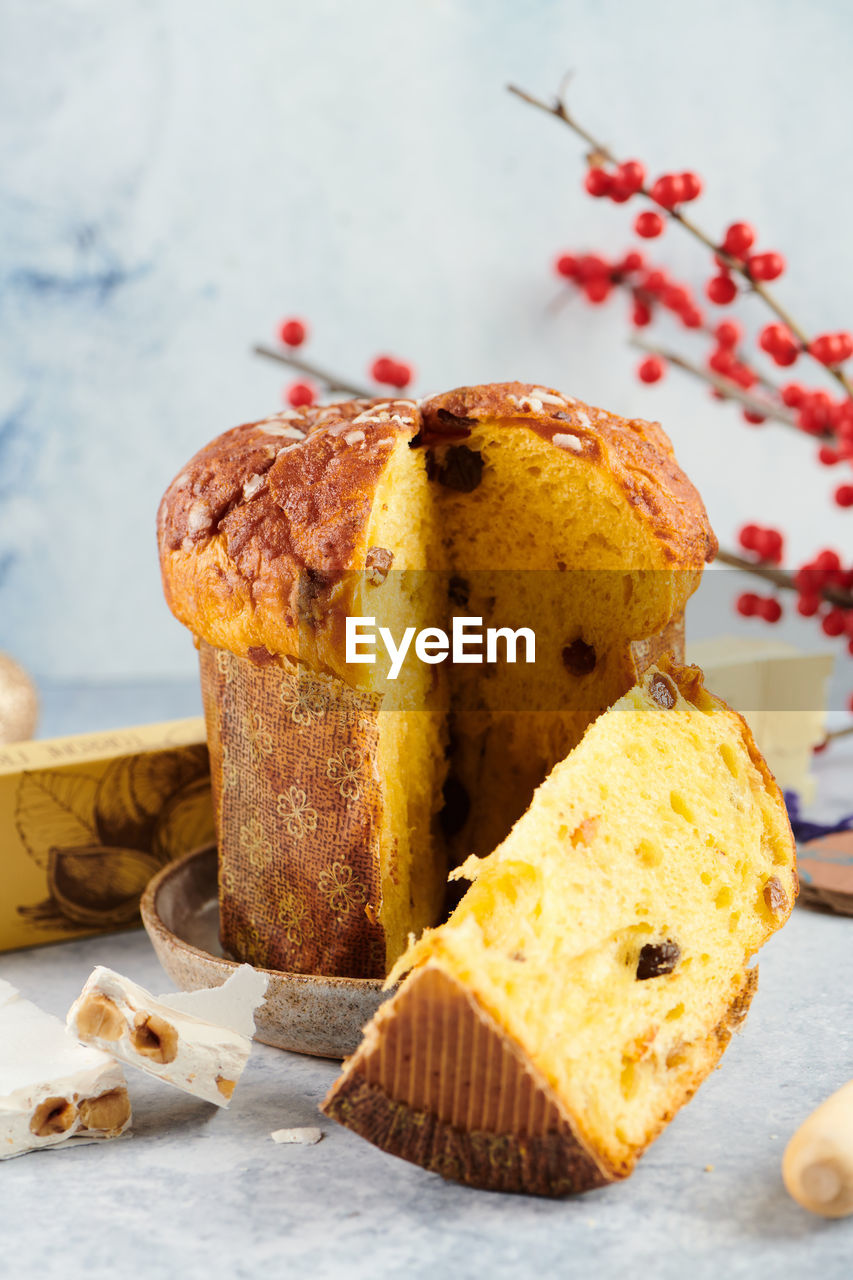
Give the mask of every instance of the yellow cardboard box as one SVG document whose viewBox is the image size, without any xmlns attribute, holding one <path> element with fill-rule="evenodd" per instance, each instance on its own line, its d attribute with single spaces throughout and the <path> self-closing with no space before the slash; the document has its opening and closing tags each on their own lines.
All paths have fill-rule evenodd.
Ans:
<svg viewBox="0 0 853 1280">
<path fill-rule="evenodd" d="M 0 951 L 78 937 L 125 927 L 137 922 L 140 894 L 154 873 L 168 861 L 215 840 L 204 720 L 200 717 L 108 732 L 0 746 Z"/>
</svg>

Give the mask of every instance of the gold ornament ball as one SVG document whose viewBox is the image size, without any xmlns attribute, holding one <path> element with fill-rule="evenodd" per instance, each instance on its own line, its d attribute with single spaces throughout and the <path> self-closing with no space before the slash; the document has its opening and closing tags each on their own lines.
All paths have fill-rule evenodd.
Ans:
<svg viewBox="0 0 853 1280">
<path fill-rule="evenodd" d="M 0 653 L 0 746 L 33 738 L 38 716 L 38 703 L 36 691 L 32 681 L 24 669 L 6 654 Z"/>
</svg>

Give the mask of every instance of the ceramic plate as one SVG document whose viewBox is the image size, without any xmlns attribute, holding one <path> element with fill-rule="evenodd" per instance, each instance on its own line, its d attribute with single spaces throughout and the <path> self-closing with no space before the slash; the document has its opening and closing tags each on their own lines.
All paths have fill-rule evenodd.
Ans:
<svg viewBox="0 0 853 1280">
<path fill-rule="evenodd" d="M 147 887 L 141 903 L 142 918 L 161 965 L 179 988 L 188 990 L 221 985 L 238 965 L 224 954 L 219 942 L 219 916 L 217 894 L 217 854 L 214 846 L 190 854 L 160 871 Z M 362 1028 L 390 992 L 382 992 L 380 980 L 306 975 L 262 969 L 270 977 L 265 1000 L 256 1013 L 256 1039 L 272 1046 L 310 1055 L 340 1059 L 354 1051 L 360 1041 Z"/>
</svg>

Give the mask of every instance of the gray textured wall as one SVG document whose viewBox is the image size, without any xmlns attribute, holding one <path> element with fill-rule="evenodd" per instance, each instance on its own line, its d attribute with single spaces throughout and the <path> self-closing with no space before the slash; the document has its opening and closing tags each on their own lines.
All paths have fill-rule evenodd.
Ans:
<svg viewBox="0 0 853 1280">
<path fill-rule="evenodd" d="M 853 514 L 831 513 L 825 496 L 841 477 L 812 465 L 813 445 L 776 428 L 750 429 L 678 375 L 651 389 L 635 382 L 620 303 L 594 313 L 578 302 L 553 316 L 546 309 L 557 288 L 547 264 L 559 247 L 623 247 L 634 209 L 589 201 L 580 191 L 581 150 L 568 133 L 509 98 L 502 86 L 511 78 L 546 94 L 573 67 L 576 111 L 624 153 L 641 155 L 653 170 L 694 166 L 708 179 L 700 217 L 714 232 L 739 215 L 759 224 L 764 245 L 786 251 L 791 269 L 779 290 L 810 326 L 830 328 L 853 322 L 853 263 L 848 230 L 853 174 L 849 134 L 853 7 L 840 0 L 721 0 L 686 4 L 655 0 L 481 0 L 301 0 L 2 0 L 0 24 L 0 643 L 42 675 L 61 676 L 183 674 L 193 669 L 192 647 L 161 601 L 152 527 L 159 494 L 190 453 L 221 429 L 278 407 L 284 377 L 248 354 L 251 341 L 269 337 L 280 314 L 303 313 L 314 323 L 313 354 L 359 377 L 369 356 L 386 347 L 417 361 L 420 389 L 515 376 L 549 383 L 621 411 L 660 417 L 701 489 L 724 541 L 746 517 L 783 523 L 802 557 L 828 543 L 853 549 Z M 693 244 L 668 233 L 664 256 L 698 283 L 708 272 Z"/>
</svg>

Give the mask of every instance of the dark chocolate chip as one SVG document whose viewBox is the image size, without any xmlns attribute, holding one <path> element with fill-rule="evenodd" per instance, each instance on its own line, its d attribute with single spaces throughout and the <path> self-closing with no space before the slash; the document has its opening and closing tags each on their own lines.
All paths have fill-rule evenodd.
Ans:
<svg viewBox="0 0 853 1280">
<path fill-rule="evenodd" d="M 467 789 L 455 775 L 449 774 L 443 786 L 443 795 L 444 805 L 439 814 L 439 822 L 445 838 L 449 838 L 455 835 L 464 827 L 470 812 L 470 799 Z"/>
<path fill-rule="evenodd" d="M 449 580 L 448 589 L 448 596 L 451 603 L 463 607 L 467 607 L 469 603 L 470 589 L 470 583 L 464 578 L 457 575 L 452 575 Z"/>
<path fill-rule="evenodd" d="M 597 659 L 595 649 L 580 638 L 578 638 L 562 649 L 562 658 L 564 665 L 571 675 L 577 678 L 589 675 L 595 668 Z"/>
<path fill-rule="evenodd" d="M 476 419 L 465 416 L 455 414 L 444 408 L 439 408 L 436 412 L 436 417 L 441 424 L 455 433 L 466 435 L 470 433 L 470 428 L 475 424 Z"/>
<path fill-rule="evenodd" d="M 636 980 L 645 980 L 665 975 L 671 973 L 677 965 L 680 958 L 680 948 L 677 943 L 667 939 L 660 943 L 646 944 L 640 949 L 636 972 Z"/>
<path fill-rule="evenodd" d="M 468 493 L 476 489 L 481 483 L 484 460 L 480 452 L 463 445 L 451 445 L 446 449 L 443 459 L 439 462 L 430 451 L 427 457 L 427 474 L 430 479 L 437 479 L 442 486 L 459 492 Z"/>
<path fill-rule="evenodd" d="M 649 685 L 649 693 L 653 700 L 663 709 L 670 709 L 676 704 L 677 694 L 674 687 L 668 677 L 660 673 L 655 673 Z"/>
</svg>

